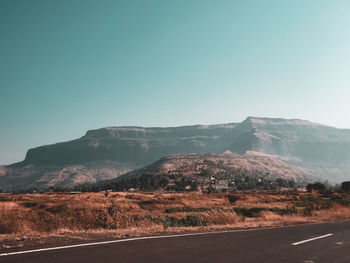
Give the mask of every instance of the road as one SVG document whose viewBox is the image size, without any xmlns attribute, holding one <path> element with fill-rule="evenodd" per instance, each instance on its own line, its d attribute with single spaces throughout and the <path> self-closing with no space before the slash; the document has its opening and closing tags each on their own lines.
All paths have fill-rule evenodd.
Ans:
<svg viewBox="0 0 350 263">
<path fill-rule="evenodd" d="M 4 251 L 0 256 L 0 262 L 15 263 L 34 262 L 38 263 L 71 262 L 85 262 L 103 263 L 116 262 L 120 263 L 129 262 L 228 262 L 255 262 L 264 263 L 281 262 L 285 263 L 292 262 L 314 263 L 319 262 L 350 262 L 350 220 L 330 223 L 305 225 L 255 230 L 235 231 L 219 233 L 192 234 L 183 236 L 166 236 L 153 238 L 112 241 L 108 243 L 85 244 L 75 247 L 52 248 L 54 250 L 34 251 L 17 250 L 25 253 L 4 255 Z"/>
</svg>

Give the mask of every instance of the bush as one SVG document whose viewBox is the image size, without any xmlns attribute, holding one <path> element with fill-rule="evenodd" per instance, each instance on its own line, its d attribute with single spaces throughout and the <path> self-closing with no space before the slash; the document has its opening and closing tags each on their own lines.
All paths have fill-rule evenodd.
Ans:
<svg viewBox="0 0 350 263">
<path fill-rule="evenodd" d="M 207 224 L 207 223 L 203 218 L 203 217 L 199 215 L 194 214 L 192 215 L 188 215 L 183 219 L 181 220 L 184 226 L 206 226 Z"/>
<path fill-rule="evenodd" d="M 296 214 L 297 212 L 296 208 L 295 207 L 287 208 L 289 207 L 285 208 L 280 208 L 277 207 L 268 209 L 270 211 L 277 214 L 282 215 L 280 216 L 287 215 Z"/>
<path fill-rule="evenodd" d="M 193 215 L 188 215 L 184 218 L 180 219 L 173 217 L 166 216 L 162 221 L 164 229 L 166 229 L 169 227 L 177 227 L 186 226 L 184 227 L 193 226 L 207 226 L 207 222 L 201 215 L 191 214 Z"/>
<path fill-rule="evenodd" d="M 139 202 L 140 206 L 150 205 L 154 205 L 160 203 L 156 200 L 143 200 L 145 201 L 141 201 Z"/>
<path fill-rule="evenodd" d="M 233 204 L 234 203 L 240 199 L 239 196 L 230 194 L 229 196 L 228 194 L 228 198 L 229 202 Z"/>
<path fill-rule="evenodd" d="M 68 207 L 67 206 L 66 204 L 59 204 L 59 205 L 51 207 L 47 207 L 45 210 L 48 212 L 56 214 L 61 213 L 66 211 Z"/>
<path fill-rule="evenodd" d="M 349 206 L 350 204 L 350 196 L 348 195 L 344 195 L 340 196 L 336 196 L 332 197 L 332 201 L 333 201 L 343 206 Z"/>
<path fill-rule="evenodd" d="M 24 207 L 29 208 L 36 207 L 38 204 L 35 202 L 24 202 L 23 205 Z"/>
<path fill-rule="evenodd" d="M 325 184 L 318 182 L 311 184 L 310 182 L 306 187 L 307 191 L 310 192 L 314 190 L 320 192 L 318 193 L 323 193 L 325 192 L 327 188 Z"/>
<path fill-rule="evenodd" d="M 166 216 L 162 221 L 164 229 L 167 229 L 169 227 L 174 227 L 181 226 L 180 222 L 177 218 L 173 217 Z"/>
<path fill-rule="evenodd" d="M 285 215 L 297 214 L 297 209 L 294 207 L 288 208 L 280 208 L 276 207 L 272 208 L 256 207 L 250 208 L 243 208 L 237 207 L 233 209 L 236 214 L 240 216 L 245 217 L 251 218 L 260 216 L 260 213 L 263 211 L 269 211 L 273 213 L 275 213 L 282 216 Z"/>
<path fill-rule="evenodd" d="M 266 208 L 259 207 L 247 208 L 245 208 L 237 207 L 233 209 L 236 214 L 243 217 L 253 218 L 254 217 L 258 217 L 262 211 L 266 210 Z"/>
<path fill-rule="evenodd" d="M 298 207 L 310 207 L 313 209 L 317 210 L 328 209 L 334 204 L 335 200 L 335 198 L 330 199 L 328 198 L 319 198 L 307 197 L 309 198 L 302 199 L 295 203 L 297 204 L 294 204 Z"/>
<path fill-rule="evenodd" d="M 303 215 L 306 216 L 312 216 L 313 207 L 309 206 L 307 208 L 306 206 L 303 210 Z"/>
</svg>

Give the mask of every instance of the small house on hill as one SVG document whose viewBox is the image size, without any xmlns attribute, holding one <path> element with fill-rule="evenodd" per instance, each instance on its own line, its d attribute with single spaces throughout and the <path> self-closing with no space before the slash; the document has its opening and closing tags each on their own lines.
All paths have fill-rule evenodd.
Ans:
<svg viewBox="0 0 350 263">
<path fill-rule="evenodd" d="M 218 180 L 215 185 L 215 189 L 218 190 L 224 191 L 228 190 L 228 180 Z"/>
</svg>

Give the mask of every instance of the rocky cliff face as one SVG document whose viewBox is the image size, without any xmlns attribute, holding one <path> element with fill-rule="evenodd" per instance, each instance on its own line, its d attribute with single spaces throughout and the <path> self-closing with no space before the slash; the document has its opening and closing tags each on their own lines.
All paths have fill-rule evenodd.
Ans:
<svg viewBox="0 0 350 263">
<path fill-rule="evenodd" d="M 228 150 L 235 153 L 242 154 L 252 151 L 275 156 L 291 165 L 305 168 L 309 173 L 322 178 L 338 182 L 350 178 L 350 130 L 344 130 L 300 120 L 293 120 L 249 117 L 241 123 L 236 123 L 217 125 L 202 125 L 167 128 L 119 127 L 110 127 L 89 131 L 82 137 L 72 141 L 43 146 L 29 150 L 24 161 L 0 169 L 0 188 L 6 189 L 16 185 L 21 188 L 30 186 L 67 185 L 72 185 L 86 181 L 98 181 L 102 179 L 111 178 L 151 163 L 162 157 L 174 154 L 195 153 L 201 154 L 206 153 L 218 154 Z M 88 173 L 92 169 L 108 169 L 98 175 L 94 173 Z M 66 178 L 60 180 L 56 178 Z"/>
<path fill-rule="evenodd" d="M 193 152 L 197 153 L 208 152 L 219 152 L 225 148 L 226 142 L 222 140 L 223 136 L 231 131 L 235 127 L 235 123 L 225 125 L 199 126 L 193 126 L 170 128 L 153 128 L 131 127 L 111 127 L 88 131 L 86 135 L 76 140 L 52 145 L 44 146 L 29 150 L 23 163 L 48 164 L 80 164 L 84 162 L 108 160 L 122 162 L 134 162 L 138 165 L 143 165 L 148 164 L 163 156 L 171 154 Z"/>
<path fill-rule="evenodd" d="M 254 151 L 276 156 L 291 165 L 302 167 L 306 169 L 308 173 L 320 178 L 322 180 L 328 180 L 332 182 L 340 182 L 346 180 L 350 180 L 350 130 L 346 129 L 339 129 L 302 120 L 292 120 L 265 118 L 259 118 L 249 117 L 244 122 L 246 127 L 244 130 L 229 148 L 232 152 L 243 153 L 250 151 Z"/>
<path fill-rule="evenodd" d="M 251 117 L 246 120 L 246 127 L 250 127 L 231 145 L 231 149 L 235 152 L 244 152 L 248 150 L 253 150 L 270 154 L 283 156 L 292 159 L 297 159 L 308 162 L 329 162 L 340 163 L 350 161 L 350 130 L 344 130 L 300 120 L 269 119 L 267 118 L 253 118 Z M 240 149 L 242 147 L 243 151 Z"/>
</svg>

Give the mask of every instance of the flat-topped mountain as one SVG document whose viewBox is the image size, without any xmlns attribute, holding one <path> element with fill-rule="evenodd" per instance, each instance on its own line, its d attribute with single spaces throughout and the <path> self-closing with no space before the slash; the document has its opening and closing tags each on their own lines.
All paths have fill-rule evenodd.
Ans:
<svg viewBox="0 0 350 263">
<path fill-rule="evenodd" d="M 261 118 L 248 117 L 241 125 L 246 127 L 245 131 L 236 138 L 230 149 L 235 152 L 244 153 L 247 151 L 252 150 L 270 154 L 283 156 L 291 159 L 296 158 L 302 161 L 331 162 L 341 163 L 350 160 L 350 130 L 343 129 L 339 129 L 310 122 L 301 120 L 293 120 Z"/>
<path fill-rule="evenodd" d="M 170 128 L 154 128 L 132 127 L 110 127 L 88 131 L 83 137 L 72 141 L 39 147 L 29 150 L 23 163 L 31 163 L 40 165 L 47 164 L 79 164 L 84 162 L 108 160 L 122 162 L 132 162 L 136 165 L 143 165 L 148 164 L 163 156 L 172 154 L 194 152 L 198 153 L 211 152 L 221 152 L 225 147 L 228 141 L 224 138 L 237 124 L 225 124 L 227 125 L 194 126 L 190 126 Z"/>
<path fill-rule="evenodd" d="M 200 154 L 208 153 L 219 154 L 227 150 L 242 155 L 251 151 L 258 152 L 274 156 L 291 165 L 304 168 L 306 174 L 337 182 L 350 179 L 350 130 L 335 128 L 298 119 L 289 120 L 277 118 L 263 118 L 249 117 L 241 123 L 234 123 L 214 125 L 201 125 L 165 128 L 123 127 L 110 127 L 87 131 L 85 135 L 78 139 L 66 142 L 43 146 L 29 150 L 24 161 L 13 165 L 5 166 L 0 169 L 0 188 L 7 189 L 37 186 L 41 187 L 54 186 L 70 186 L 86 182 L 94 182 L 114 178 L 125 173 L 152 163 L 162 157 L 177 154 L 195 153 Z"/>
</svg>

